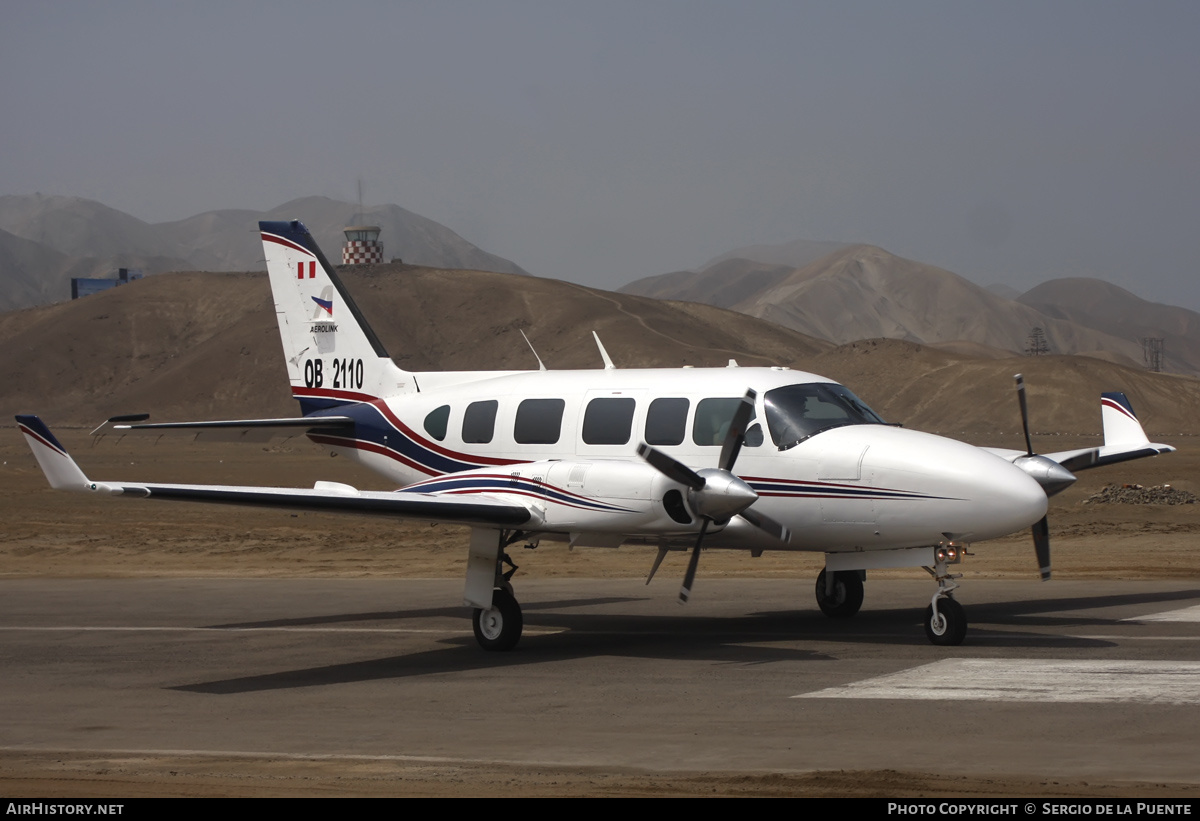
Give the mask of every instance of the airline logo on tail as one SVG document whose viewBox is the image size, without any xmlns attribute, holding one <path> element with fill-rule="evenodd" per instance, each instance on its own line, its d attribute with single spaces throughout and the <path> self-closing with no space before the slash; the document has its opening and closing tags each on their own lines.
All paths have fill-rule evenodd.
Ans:
<svg viewBox="0 0 1200 821">
<path fill-rule="evenodd" d="M 313 296 L 312 299 L 328 316 L 333 317 L 333 304 L 332 299 L 327 300 L 319 297 Z M 317 316 L 319 317 L 320 313 L 318 312 Z"/>
</svg>

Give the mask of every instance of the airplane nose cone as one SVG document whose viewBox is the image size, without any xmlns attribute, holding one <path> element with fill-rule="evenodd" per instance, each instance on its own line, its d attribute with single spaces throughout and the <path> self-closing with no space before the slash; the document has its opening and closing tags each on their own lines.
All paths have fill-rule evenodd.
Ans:
<svg viewBox="0 0 1200 821">
<path fill-rule="evenodd" d="M 928 534 L 921 537 L 938 540 L 948 533 L 953 540 L 976 541 L 1002 537 L 1028 528 L 1047 514 L 1047 494 L 1034 478 L 1005 459 L 966 443 L 929 434 L 888 428 L 880 431 L 865 453 L 863 467 L 872 466 L 876 482 L 886 486 L 920 491 L 923 501 L 919 504 L 911 502 L 886 506 L 876 503 L 882 532 L 886 533 L 888 524 L 902 524 L 899 532 Z"/>
<path fill-rule="evenodd" d="M 1048 506 L 1047 493 L 1039 482 L 1023 470 L 992 454 L 977 451 L 979 458 L 972 477 L 961 485 L 960 495 L 970 501 L 974 519 L 971 538 L 977 540 L 1001 537 L 1027 528 L 1045 516 Z"/>
</svg>

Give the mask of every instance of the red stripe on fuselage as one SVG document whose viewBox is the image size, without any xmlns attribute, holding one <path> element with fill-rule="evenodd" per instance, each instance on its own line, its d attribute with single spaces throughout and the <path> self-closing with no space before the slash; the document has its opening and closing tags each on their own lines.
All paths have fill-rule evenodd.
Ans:
<svg viewBox="0 0 1200 821">
<path fill-rule="evenodd" d="M 435 478 L 444 475 L 429 467 L 421 464 L 398 452 L 377 444 L 368 441 L 335 437 L 317 434 L 308 434 L 308 438 L 315 443 L 336 447 L 343 447 L 367 451 L 390 458 L 415 470 Z"/>
<path fill-rule="evenodd" d="M 529 460 L 516 460 L 482 456 L 458 452 L 438 445 L 425 439 L 417 434 L 392 413 L 383 400 L 375 399 L 369 403 L 376 407 L 388 422 L 392 424 L 400 433 L 407 436 L 419 445 L 449 458 L 467 462 L 474 462 L 484 465 L 495 465 L 499 466 L 523 463 Z"/>
<path fill-rule="evenodd" d="M 367 394 L 337 389 L 300 387 L 292 387 L 293 398 L 323 398 L 342 399 L 355 402 L 372 403 L 378 401 L 377 397 Z"/>
</svg>

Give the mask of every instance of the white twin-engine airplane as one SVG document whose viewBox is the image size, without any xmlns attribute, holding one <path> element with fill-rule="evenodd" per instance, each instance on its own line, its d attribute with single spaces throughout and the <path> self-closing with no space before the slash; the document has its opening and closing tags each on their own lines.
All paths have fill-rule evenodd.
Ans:
<svg viewBox="0 0 1200 821">
<path fill-rule="evenodd" d="M 304 433 L 313 441 L 377 471 L 400 485 L 395 492 L 362 491 L 341 483 L 319 482 L 311 489 L 89 480 L 37 416 L 16 417 L 52 488 L 152 499 L 185 500 L 404 517 L 471 526 L 464 603 L 472 607 L 475 638 L 487 650 L 510 650 L 520 639 L 523 618 L 511 584 L 510 544 L 562 539 L 574 546 L 616 547 L 628 542 L 658 545 L 651 578 L 668 550 L 692 550 L 679 599 L 690 595 L 702 546 L 748 551 L 754 557 L 766 550 L 825 552 L 826 562 L 814 586 L 818 605 L 830 617 L 850 617 L 861 607 L 866 569 L 925 566 L 938 583 L 925 616 L 926 636 L 937 645 L 961 644 L 968 625 L 948 566 L 961 562 L 964 545 L 1031 528 L 1042 577 L 1050 578 L 1047 498 L 1075 481 L 1072 471 L 1172 451 L 1169 446 L 1149 442 L 1123 393 L 1102 394 L 1104 446 L 1036 456 L 1029 442 L 1024 386 L 1017 376 L 1026 451 L 987 449 L 887 424 L 849 390 L 821 376 L 778 368 L 615 369 L 601 345 L 604 370 L 409 373 L 394 364 L 304 225 L 295 221 L 259 223 L 293 395 L 300 403 L 303 418 L 116 425 L 119 429 L 160 431 L 172 429 L 248 437 Z"/>
</svg>

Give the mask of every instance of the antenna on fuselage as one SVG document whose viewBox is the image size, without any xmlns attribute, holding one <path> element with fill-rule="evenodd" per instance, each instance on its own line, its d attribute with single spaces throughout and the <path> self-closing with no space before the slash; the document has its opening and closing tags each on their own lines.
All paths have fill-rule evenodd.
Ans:
<svg viewBox="0 0 1200 821">
<path fill-rule="evenodd" d="M 598 347 L 600 353 L 603 360 L 605 369 L 615 369 L 615 365 L 609 356 L 598 335 L 594 330 L 593 332 L 593 336 Z"/>
<path fill-rule="evenodd" d="M 546 371 L 547 369 L 538 355 L 532 344 L 522 329 L 518 329 L 530 348 L 530 349 L 538 363 L 540 371 Z"/>
</svg>

